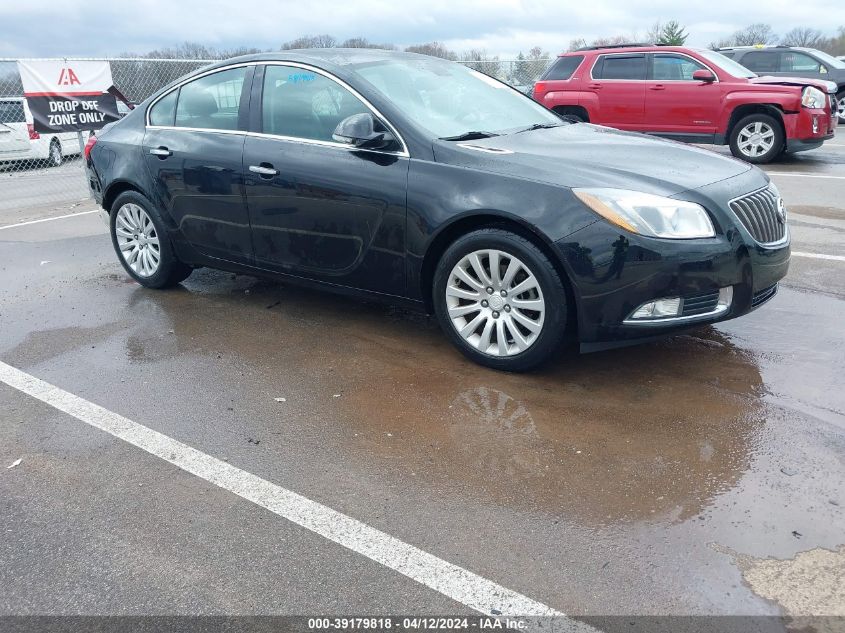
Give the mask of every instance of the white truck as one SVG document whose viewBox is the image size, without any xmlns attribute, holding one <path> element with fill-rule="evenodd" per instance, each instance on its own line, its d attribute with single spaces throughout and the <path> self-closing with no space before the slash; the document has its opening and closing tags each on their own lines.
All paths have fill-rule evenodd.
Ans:
<svg viewBox="0 0 845 633">
<path fill-rule="evenodd" d="M 40 134 L 34 130 L 32 115 L 24 97 L 2 97 L 0 101 L 0 163 L 11 161 L 36 161 L 52 166 L 60 166 L 65 156 L 81 154 L 78 137 L 76 132 Z M 84 141 L 89 134 L 83 133 Z"/>
</svg>

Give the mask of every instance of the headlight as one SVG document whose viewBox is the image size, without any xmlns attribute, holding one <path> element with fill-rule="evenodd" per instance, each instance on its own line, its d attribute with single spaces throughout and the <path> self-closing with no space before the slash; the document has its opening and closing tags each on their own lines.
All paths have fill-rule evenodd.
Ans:
<svg viewBox="0 0 845 633">
<path fill-rule="evenodd" d="M 632 232 L 651 237 L 685 239 L 711 237 L 716 234 L 711 220 L 704 208 L 695 203 L 634 191 L 606 188 L 590 188 L 588 189 L 573 189 L 573 193 L 592 210 L 613 224 Z"/>
<path fill-rule="evenodd" d="M 816 88 L 808 85 L 803 91 L 802 96 L 802 106 L 807 108 L 822 109 L 825 107 L 826 98 L 823 92 Z"/>
</svg>

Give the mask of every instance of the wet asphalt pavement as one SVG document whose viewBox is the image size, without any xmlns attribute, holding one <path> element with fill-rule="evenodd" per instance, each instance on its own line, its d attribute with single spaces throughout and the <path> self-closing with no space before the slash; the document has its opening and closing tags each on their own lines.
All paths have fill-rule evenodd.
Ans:
<svg viewBox="0 0 845 633">
<path fill-rule="evenodd" d="M 845 261 L 796 255 L 779 293 L 768 305 L 746 317 L 648 345 L 581 356 L 567 353 L 541 371 L 517 376 L 487 370 L 464 360 L 426 316 L 240 275 L 201 270 L 172 292 L 143 290 L 122 271 L 96 213 L 0 230 L 0 360 L 230 464 L 312 499 L 485 578 L 573 616 L 622 614 L 845 615 Z M 0 614 L 274 614 L 469 613 L 463 605 L 0 383 Z M 845 256 L 845 141 L 767 167 L 788 203 L 794 252 Z"/>
</svg>

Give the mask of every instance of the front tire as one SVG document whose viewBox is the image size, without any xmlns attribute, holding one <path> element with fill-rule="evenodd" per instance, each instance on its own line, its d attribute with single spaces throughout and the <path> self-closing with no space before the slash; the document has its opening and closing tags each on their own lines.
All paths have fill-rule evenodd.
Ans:
<svg viewBox="0 0 845 633">
<path fill-rule="evenodd" d="M 457 239 L 442 256 L 435 272 L 433 287 L 433 303 L 440 326 L 453 343 L 465 356 L 482 365 L 503 371 L 526 371 L 544 362 L 560 348 L 566 334 L 568 304 L 563 282 L 549 259 L 530 241 L 521 236 L 500 228 L 486 228 L 474 231 Z"/>
<path fill-rule="evenodd" d="M 780 122 L 770 115 L 755 113 L 742 118 L 732 129 L 729 141 L 731 152 L 736 157 L 754 164 L 761 164 L 770 162 L 782 153 L 785 147 L 783 130 Z"/>
<path fill-rule="evenodd" d="M 149 288 L 166 288 L 179 283 L 188 277 L 193 269 L 182 262 L 177 258 L 160 215 L 152 203 L 143 195 L 134 191 L 128 191 L 119 195 L 113 204 L 110 216 L 110 230 L 113 246 L 120 261 L 127 273 L 140 284 Z"/>
<path fill-rule="evenodd" d="M 840 125 L 845 124 L 845 89 L 836 95 L 837 102 L 836 106 L 837 110 L 838 121 Z"/>
</svg>

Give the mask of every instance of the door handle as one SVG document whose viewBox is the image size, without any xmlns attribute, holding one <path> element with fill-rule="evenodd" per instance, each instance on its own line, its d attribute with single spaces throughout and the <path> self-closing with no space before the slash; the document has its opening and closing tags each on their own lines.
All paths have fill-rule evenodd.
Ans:
<svg viewBox="0 0 845 633">
<path fill-rule="evenodd" d="M 162 146 L 150 149 L 149 153 L 163 159 L 172 155 L 172 151 L 170 151 L 167 147 Z"/>
<path fill-rule="evenodd" d="M 278 175 L 279 171 L 272 166 L 271 164 L 267 163 L 262 163 L 259 165 L 250 165 L 249 170 L 254 173 L 259 174 L 260 177 L 269 178 Z"/>
<path fill-rule="evenodd" d="M 651 91 L 652 90 L 664 90 L 665 88 L 666 87 L 662 84 L 657 84 L 649 87 Z"/>
<path fill-rule="evenodd" d="M 597 83 L 590 83 L 592 84 L 588 84 L 588 88 L 596 90 L 601 89 L 602 85 Z"/>
</svg>

